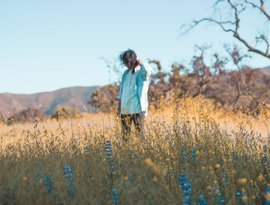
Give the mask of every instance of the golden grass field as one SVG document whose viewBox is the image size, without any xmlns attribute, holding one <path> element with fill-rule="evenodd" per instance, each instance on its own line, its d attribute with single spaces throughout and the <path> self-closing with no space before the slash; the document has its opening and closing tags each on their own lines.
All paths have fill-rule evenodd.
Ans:
<svg viewBox="0 0 270 205">
<path fill-rule="evenodd" d="M 83 118 L 63 121 L 51 121 L 32 124 L 17 124 L 10 126 L 0 125 L 0 204 L 16 204 L 20 205 L 41 204 L 122 204 L 126 205 L 143 204 L 151 205 L 195 204 L 270 204 L 269 151 L 270 130 L 269 111 L 264 110 L 261 115 L 256 117 L 234 112 L 226 112 L 216 107 L 208 100 L 199 99 L 185 99 L 170 105 L 161 105 L 158 110 L 151 109 L 145 123 L 146 135 L 146 141 L 142 141 L 133 134 L 129 142 L 124 143 L 121 138 L 121 131 L 118 117 L 114 114 L 86 114 Z"/>
</svg>

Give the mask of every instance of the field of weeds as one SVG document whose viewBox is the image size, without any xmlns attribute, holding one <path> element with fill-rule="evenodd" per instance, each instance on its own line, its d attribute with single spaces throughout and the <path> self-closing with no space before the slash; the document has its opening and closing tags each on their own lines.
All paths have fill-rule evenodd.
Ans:
<svg viewBox="0 0 270 205">
<path fill-rule="evenodd" d="M 142 141 L 133 134 L 128 142 L 122 142 L 119 118 L 114 114 L 90 114 L 82 119 L 57 122 L 51 122 L 8 126 L 0 125 L 0 204 L 15 204 L 19 205 L 42 204 L 121 204 L 125 205 L 144 204 L 150 205 L 197 204 L 203 205 L 208 204 L 270 204 L 270 171 L 269 158 L 270 132 L 269 111 L 265 110 L 261 111 L 261 115 L 255 117 L 238 113 L 225 112 L 217 108 L 210 102 L 200 99 L 185 99 L 172 105 L 162 106 L 157 110 L 150 110 L 145 126 L 146 134 L 146 140 Z"/>
</svg>

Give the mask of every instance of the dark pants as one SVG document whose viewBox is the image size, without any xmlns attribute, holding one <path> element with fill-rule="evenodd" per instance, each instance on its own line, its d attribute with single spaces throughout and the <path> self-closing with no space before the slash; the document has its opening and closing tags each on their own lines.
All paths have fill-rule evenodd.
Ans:
<svg viewBox="0 0 270 205">
<path fill-rule="evenodd" d="M 144 117 L 142 117 L 140 113 L 135 113 L 133 114 L 129 114 L 125 115 L 121 114 L 121 118 L 122 130 L 123 138 L 126 142 L 127 141 L 129 136 L 131 133 L 131 128 L 132 124 L 134 124 L 136 133 L 136 135 L 142 139 L 144 139 L 145 138 L 144 133 Z"/>
</svg>

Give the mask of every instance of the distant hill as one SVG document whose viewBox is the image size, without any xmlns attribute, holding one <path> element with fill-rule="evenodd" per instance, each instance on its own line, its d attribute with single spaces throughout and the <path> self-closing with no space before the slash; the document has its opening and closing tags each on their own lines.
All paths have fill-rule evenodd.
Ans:
<svg viewBox="0 0 270 205">
<path fill-rule="evenodd" d="M 267 67 L 259 69 L 260 70 L 265 74 L 266 74 L 270 75 L 270 66 Z"/>
<path fill-rule="evenodd" d="M 0 94 L 0 111 L 5 117 L 9 117 L 15 113 L 17 113 L 25 109 L 29 108 L 33 108 L 40 109 L 46 115 L 50 115 L 54 113 L 57 107 L 62 106 L 67 106 L 71 107 L 76 108 L 83 112 L 93 111 L 95 108 L 88 104 L 87 104 L 92 94 L 98 87 L 98 86 L 85 87 L 79 86 L 77 87 L 73 87 L 65 88 L 50 92 L 45 92 L 33 94 L 20 94 L 4 93 Z"/>
</svg>

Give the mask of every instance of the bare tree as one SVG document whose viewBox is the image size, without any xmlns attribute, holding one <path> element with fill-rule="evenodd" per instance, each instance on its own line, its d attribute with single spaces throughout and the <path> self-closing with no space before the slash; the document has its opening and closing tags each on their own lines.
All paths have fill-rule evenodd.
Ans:
<svg viewBox="0 0 270 205">
<path fill-rule="evenodd" d="M 243 93 L 243 89 L 241 86 L 243 80 L 242 73 L 242 65 L 241 65 L 245 58 L 249 58 L 250 56 L 246 54 L 243 54 L 241 53 L 239 48 L 235 45 L 231 49 L 228 45 L 224 45 L 225 49 L 229 55 L 234 65 L 236 66 L 238 71 L 234 73 L 233 71 L 231 74 L 231 80 L 235 87 L 237 92 L 237 94 L 234 100 L 233 101 L 233 105 L 235 106 L 240 97 Z"/>
<path fill-rule="evenodd" d="M 198 55 L 193 56 L 192 62 L 193 73 L 200 78 L 198 84 L 200 93 L 204 85 L 208 83 L 209 79 L 212 75 L 210 71 L 210 67 L 206 65 L 205 60 L 205 54 L 206 50 L 210 48 L 209 46 L 206 45 L 202 46 L 198 46 L 194 47 L 201 53 L 197 56 Z"/>
<path fill-rule="evenodd" d="M 151 81 L 149 89 L 149 92 L 150 102 L 155 102 L 159 101 L 162 97 L 166 97 L 166 93 L 167 93 L 169 89 L 169 85 L 166 79 L 169 73 L 162 71 L 162 67 L 163 68 L 161 63 L 160 60 L 156 59 L 147 59 L 148 63 L 150 64 L 154 64 L 156 68 L 157 71 L 152 73 L 151 76 Z M 157 104 L 153 105 L 156 107 L 159 105 Z"/>
<path fill-rule="evenodd" d="M 214 70 L 214 73 L 218 75 L 223 74 L 224 74 L 225 70 L 225 66 L 228 62 L 228 59 L 223 57 L 224 58 L 220 57 L 221 56 L 217 53 L 214 53 L 213 57 L 215 58 L 213 66 Z"/>
<path fill-rule="evenodd" d="M 122 73 L 120 69 L 121 66 L 120 65 L 119 61 L 117 59 L 109 60 L 107 58 L 101 57 L 101 61 L 102 59 L 106 65 L 106 66 L 108 69 L 108 73 L 109 79 L 108 77 L 109 84 L 112 84 L 112 73 L 114 73 L 117 77 L 117 83 L 119 83 L 121 78 Z"/>
<path fill-rule="evenodd" d="M 161 72 L 162 66 L 160 60 L 154 59 L 146 59 L 149 61 L 147 62 L 151 64 L 152 63 L 156 65 L 159 72 L 160 70 Z"/>
<path fill-rule="evenodd" d="M 258 54 L 267 58 L 270 58 L 270 48 L 269 35 L 264 32 L 257 35 L 254 39 L 256 42 L 255 46 L 250 40 L 247 39 L 241 34 L 240 29 L 243 15 L 242 14 L 248 10 L 251 9 L 258 12 L 263 16 L 267 23 L 270 23 L 270 12 L 266 10 L 265 5 L 265 0 L 240 0 L 236 1 L 230 0 L 217 0 L 213 6 L 216 12 L 223 5 L 232 12 L 233 16 L 224 18 L 221 14 L 220 17 L 215 16 L 202 18 L 198 20 L 194 20 L 190 25 L 186 26 L 182 26 L 183 34 L 188 32 L 197 26 L 202 23 L 212 23 L 218 26 L 225 32 L 230 33 L 240 42 L 251 52 Z M 257 46 L 259 43 L 264 46 L 259 48 Z"/>
</svg>

